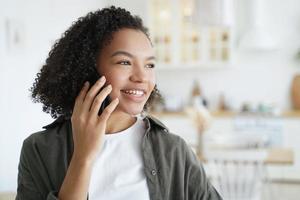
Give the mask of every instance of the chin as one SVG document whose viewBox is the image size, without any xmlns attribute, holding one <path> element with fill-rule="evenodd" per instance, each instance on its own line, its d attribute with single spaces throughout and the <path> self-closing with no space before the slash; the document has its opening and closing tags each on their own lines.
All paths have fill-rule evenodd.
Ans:
<svg viewBox="0 0 300 200">
<path fill-rule="evenodd" d="M 128 114 L 129 115 L 136 115 L 140 114 L 143 110 L 143 107 L 137 106 L 133 107 L 127 106 L 125 108 L 123 107 L 124 108 L 119 108 L 119 110 L 123 112 Z"/>
<path fill-rule="evenodd" d="M 129 110 L 125 113 L 128 113 L 130 115 L 135 115 L 133 116 L 138 115 L 142 112 L 142 109 L 136 110 L 138 109 L 133 109 L 135 110 Z"/>
</svg>

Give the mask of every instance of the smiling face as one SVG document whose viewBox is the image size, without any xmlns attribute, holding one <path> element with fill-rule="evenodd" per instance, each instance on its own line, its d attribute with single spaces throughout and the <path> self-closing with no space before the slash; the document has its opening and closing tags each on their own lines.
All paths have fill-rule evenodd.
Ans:
<svg viewBox="0 0 300 200">
<path fill-rule="evenodd" d="M 154 51 L 150 42 L 146 35 L 142 31 L 125 28 L 113 34 L 113 39 L 109 44 L 102 49 L 98 59 L 97 68 L 98 73 L 106 77 L 106 84 L 112 84 L 112 91 L 110 94 L 111 99 L 119 98 L 119 102 L 118 106 L 114 112 L 123 112 L 132 115 L 140 114 L 155 85 L 155 77 L 154 66 L 155 64 Z"/>
</svg>

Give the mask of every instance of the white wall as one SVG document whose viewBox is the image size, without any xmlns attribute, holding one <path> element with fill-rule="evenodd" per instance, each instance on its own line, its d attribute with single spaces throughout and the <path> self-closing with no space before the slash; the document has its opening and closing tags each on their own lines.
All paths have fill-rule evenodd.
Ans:
<svg viewBox="0 0 300 200">
<path fill-rule="evenodd" d="M 17 166 L 19 157 L 19 153 L 23 139 L 33 132 L 40 130 L 42 126 L 53 121 L 49 116 L 41 112 L 41 105 L 31 103 L 28 90 L 33 82 L 36 74 L 43 63 L 53 41 L 78 17 L 109 3 L 123 6 L 146 19 L 147 4 L 140 0 L 114 1 L 82 0 L 52 0 L 47 1 L 29 0 L 25 1 L 17 0 L 0 0 L 0 89 L 1 93 L 0 102 L 0 108 L 1 112 L 0 121 L 2 127 L 0 137 L 0 191 L 16 189 Z M 265 0 L 269 6 L 266 10 L 267 29 L 279 39 L 280 47 L 278 51 L 265 53 L 247 53 L 237 50 L 235 63 L 230 69 L 214 70 L 164 71 L 157 73 L 159 86 L 164 94 L 185 96 L 189 94 L 193 78 L 199 79 L 205 94 L 211 101 L 215 101 L 220 91 L 224 91 L 237 104 L 247 100 L 257 102 L 261 100 L 274 102 L 284 109 L 289 108 L 290 104 L 288 93 L 291 78 L 296 71 L 300 71 L 300 62 L 297 63 L 292 59 L 297 48 L 300 48 L 300 8 L 298 0 Z M 22 32 L 25 41 L 21 50 L 15 50 L 11 52 L 6 52 L 4 27 L 6 18 L 12 19 L 24 25 Z M 237 24 L 238 35 L 243 31 L 243 17 Z"/>
<path fill-rule="evenodd" d="M 220 92 L 224 92 L 227 97 L 239 107 L 242 102 L 249 101 L 255 104 L 261 101 L 274 103 L 283 110 L 290 109 L 290 103 L 289 90 L 292 77 L 296 72 L 300 73 L 300 60 L 296 61 L 294 58 L 297 49 L 300 49 L 300 2 L 297 0 L 289 0 L 285 1 L 275 0 L 264 0 L 266 5 L 263 17 L 265 21 L 265 30 L 269 32 L 271 36 L 278 40 L 278 50 L 267 52 L 247 52 L 238 48 L 238 40 L 242 35 L 249 24 L 249 19 L 245 16 L 247 8 L 245 8 L 247 0 L 234 0 L 237 4 L 236 27 L 236 36 L 235 47 L 236 45 L 235 59 L 229 69 L 210 69 L 183 71 L 184 70 L 171 71 L 161 71 L 158 75 L 158 80 L 161 90 L 167 94 L 172 95 L 177 94 L 181 96 L 186 96 L 190 93 L 192 84 L 192 79 L 198 79 L 205 95 L 210 100 L 211 104 L 216 104 L 217 99 Z"/>
<path fill-rule="evenodd" d="M 58 38 L 76 19 L 90 11 L 103 7 L 106 2 L 95 0 L 53 0 L 49 1 L 29 0 L 25 1 L 17 0 L 10 1 L 0 0 L 0 86 L 1 95 L 0 100 L 0 108 L 1 112 L 0 121 L 1 125 L 0 142 L 0 191 L 12 191 L 16 190 L 17 178 L 17 170 L 19 154 L 23 139 L 31 133 L 41 130 L 42 126 L 51 122 L 51 117 L 41 112 L 42 106 L 39 104 L 33 104 L 30 99 L 28 89 L 30 88 L 39 69 L 44 62 L 54 40 Z M 5 30 L 5 19 L 11 19 L 17 24 L 21 24 L 22 28 L 22 35 L 25 41 L 21 49 L 15 49 L 9 52 L 6 51 Z"/>
</svg>

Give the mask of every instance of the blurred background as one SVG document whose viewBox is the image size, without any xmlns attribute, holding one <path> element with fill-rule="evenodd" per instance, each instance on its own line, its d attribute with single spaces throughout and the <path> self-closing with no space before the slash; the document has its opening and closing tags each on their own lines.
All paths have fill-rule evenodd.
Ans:
<svg viewBox="0 0 300 200">
<path fill-rule="evenodd" d="M 149 29 L 156 53 L 157 59 L 157 84 L 164 99 L 152 107 L 150 112 L 159 118 L 175 133 L 183 137 L 203 162 L 209 177 L 215 186 L 226 199 L 298 199 L 300 192 L 300 2 L 296 0 L 125 0 L 39 0 L 0 0 L 0 120 L 1 125 L 0 146 L 0 199 L 12 199 L 16 191 L 17 183 L 17 169 L 22 141 L 32 133 L 40 130 L 43 125 L 50 123 L 53 119 L 42 111 L 41 104 L 33 104 L 29 96 L 29 90 L 37 73 L 44 62 L 55 40 L 79 17 L 91 11 L 111 5 L 121 6 L 142 18 Z"/>
</svg>

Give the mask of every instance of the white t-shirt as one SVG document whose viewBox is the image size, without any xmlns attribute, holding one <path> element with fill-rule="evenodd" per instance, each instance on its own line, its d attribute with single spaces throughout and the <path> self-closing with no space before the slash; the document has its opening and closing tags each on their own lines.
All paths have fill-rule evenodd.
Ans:
<svg viewBox="0 0 300 200">
<path fill-rule="evenodd" d="M 142 141 L 146 128 L 144 122 L 141 117 L 137 117 L 136 121 L 132 126 L 125 130 L 114 134 L 106 134 L 104 138 L 105 138 L 100 152 L 93 167 L 89 188 L 89 200 L 122 200 L 126 199 L 135 200 L 146 200 L 150 199 L 144 169 L 142 154 Z"/>
</svg>

